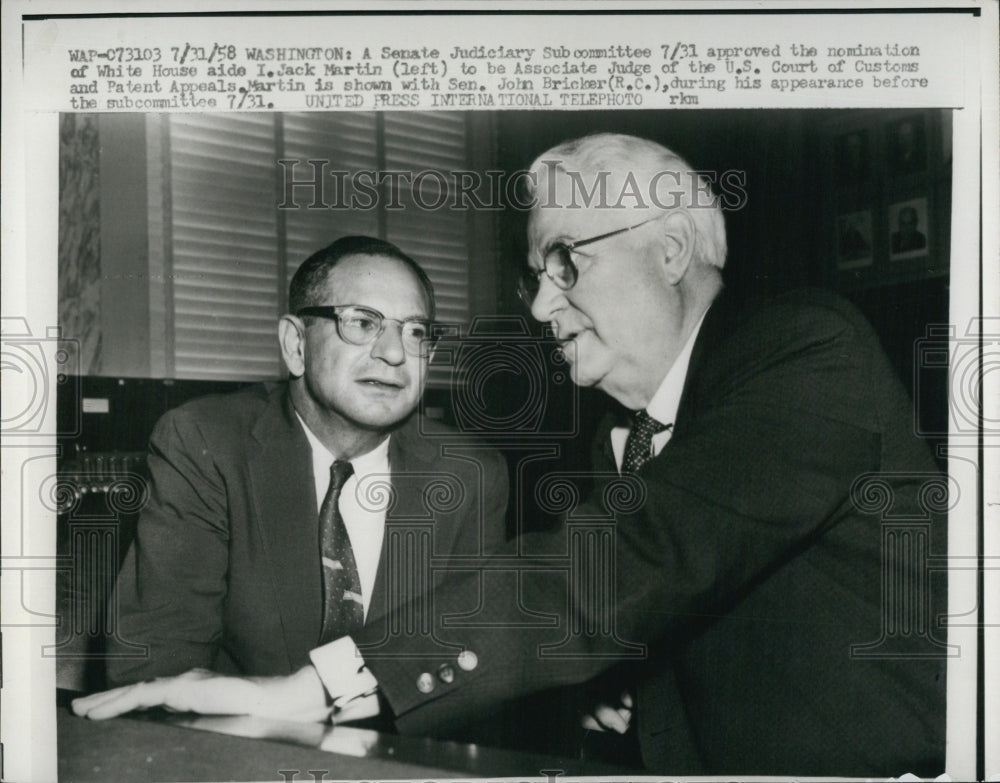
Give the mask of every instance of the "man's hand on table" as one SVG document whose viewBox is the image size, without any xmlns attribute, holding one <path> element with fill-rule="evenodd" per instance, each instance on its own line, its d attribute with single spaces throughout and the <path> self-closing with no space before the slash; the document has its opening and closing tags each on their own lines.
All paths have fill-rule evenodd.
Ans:
<svg viewBox="0 0 1000 783">
<path fill-rule="evenodd" d="M 242 678 L 222 675 L 203 669 L 194 669 L 178 676 L 158 678 L 78 698 L 72 702 L 73 711 L 78 715 L 97 720 L 111 718 L 133 710 L 160 707 L 173 711 L 215 715 L 253 715 L 278 719 L 304 721 L 325 721 L 331 712 L 323 685 L 314 667 L 306 666 L 290 676 Z"/>
</svg>

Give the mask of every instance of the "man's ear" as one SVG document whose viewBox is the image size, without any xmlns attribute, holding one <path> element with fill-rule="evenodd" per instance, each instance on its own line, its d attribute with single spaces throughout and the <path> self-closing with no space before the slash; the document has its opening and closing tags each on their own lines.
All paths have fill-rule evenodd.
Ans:
<svg viewBox="0 0 1000 783">
<path fill-rule="evenodd" d="M 280 318 L 278 328 L 279 345 L 284 362 L 290 374 L 294 378 L 301 377 L 305 371 L 305 327 L 301 319 L 287 313 Z"/>
<path fill-rule="evenodd" d="M 680 209 L 674 211 L 662 219 L 662 232 L 665 242 L 665 251 L 664 262 L 667 278 L 671 285 L 677 285 L 682 281 L 693 259 L 696 239 L 696 228 L 690 215 L 686 210 Z"/>
</svg>

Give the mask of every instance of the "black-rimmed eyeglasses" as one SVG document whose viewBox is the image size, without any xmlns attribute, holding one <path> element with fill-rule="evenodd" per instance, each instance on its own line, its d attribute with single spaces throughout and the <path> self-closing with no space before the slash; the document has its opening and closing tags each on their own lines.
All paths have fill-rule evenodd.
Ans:
<svg viewBox="0 0 1000 783">
<path fill-rule="evenodd" d="M 576 283 L 580 273 L 572 258 L 572 252 L 578 248 L 633 230 L 662 217 L 665 212 L 627 227 L 569 243 L 557 242 L 550 246 L 544 257 L 544 265 L 542 269 L 527 268 L 522 272 L 518 288 L 518 295 L 525 304 L 530 307 L 539 292 L 542 274 L 546 275 L 560 290 L 570 290 Z"/>
<path fill-rule="evenodd" d="M 365 345 L 373 343 L 381 336 L 388 322 L 399 324 L 402 344 L 406 353 L 422 358 L 428 357 L 433 349 L 435 337 L 433 327 L 435 322 L 422 318 L 396 319 L 388 318 L 378 311 L 367 307 L 356 305 L 308 306 L 299 309 L 295 314 L 300 317 L 311 316 L 329 319 L 335 322 L 338 334 L 343 341 L 355 345 Z"/>
</svg>

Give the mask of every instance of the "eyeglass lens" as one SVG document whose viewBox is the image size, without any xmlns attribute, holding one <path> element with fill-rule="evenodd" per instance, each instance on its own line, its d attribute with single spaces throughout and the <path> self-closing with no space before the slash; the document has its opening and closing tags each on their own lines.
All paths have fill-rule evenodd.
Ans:
<svg viewBox="0 0 1000 783">
<path fill-rule="evenodd" d="M 544 271 L 528 269 L 522 274 L 519 293 L 524 301 L 530 305 L 540 290 L 541 275 L 547 275 L 561 290 L 568 290 L 575 284 L 578 276 L 577 268 L 572 260 L 570 248 L 564 245 L 556 245 L 546 254 Z"/>
<path fill-rule="evenodd" d="M 417 320 L 400 321 L 396 319 L 387 319 L 376 312 L 359 309 L 347 309 L 337 316 L 340 336 L 347 342 L 358 345 L 364 345 L 375 341 L 382 333 L 387 322 L 391 321 L 400 325 L 401 341 L 406 352 L 421 357 L 426 356 L 430 351 L 430 329 L 427 323 Z"/>
</svg>

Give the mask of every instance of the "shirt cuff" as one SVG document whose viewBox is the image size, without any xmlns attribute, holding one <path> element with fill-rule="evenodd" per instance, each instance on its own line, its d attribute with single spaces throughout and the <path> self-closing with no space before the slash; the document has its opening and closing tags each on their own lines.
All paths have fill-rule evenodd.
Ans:
<svg viewBox="0 0 1000 783">
<path fill-rule="evenodd" d="M 367 668 L 360 652 L 350 636 L 345 636 L 310 651 L 309 656 L 330 699 L 338 703 L 344 703 L 354 698 L 373 692 L 378 686 L 377 680 Z"/>
</svg>

